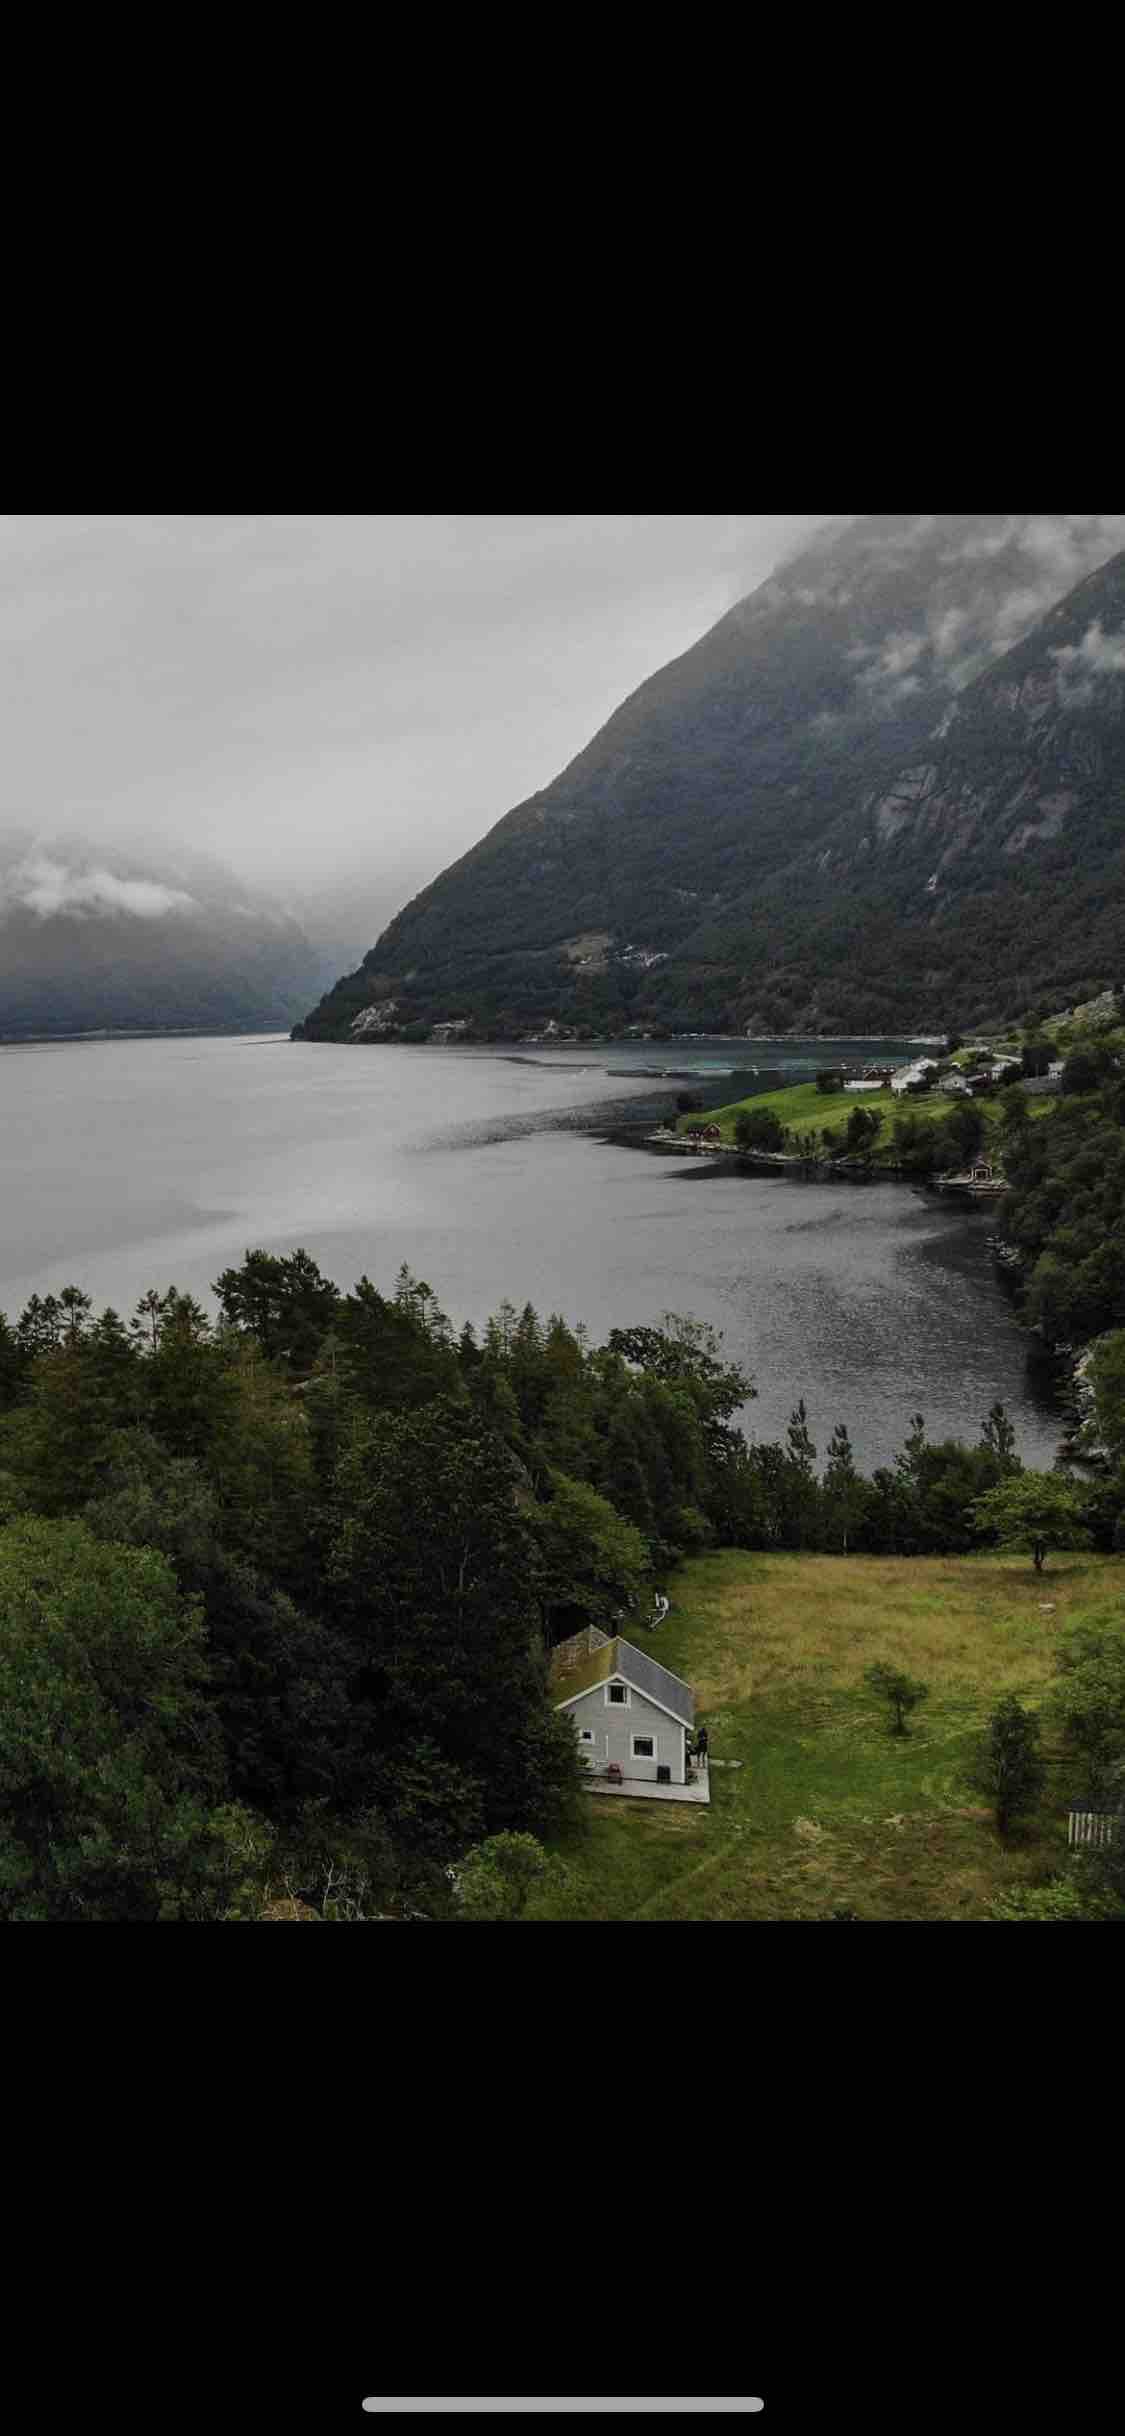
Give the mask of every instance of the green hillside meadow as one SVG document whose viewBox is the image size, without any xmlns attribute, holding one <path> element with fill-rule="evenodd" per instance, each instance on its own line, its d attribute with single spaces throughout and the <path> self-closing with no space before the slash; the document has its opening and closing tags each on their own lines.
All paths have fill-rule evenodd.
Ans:
<svg viewBox="0 0 1125 2436">
<path fill-rule="evenodd" d="M 1067 1626 L 1119 1608 L 1125 1575 L 1122 1557 L 1054 1555 L 1040 1577 L 1025 1556 L 909 1559 L 722 1553 L 684 1563 L 667 1585 L 673 1609 L 658 1632 L 636 1634 L 646 1650 L 691 1682 L 711 1742 L 711 1808 L 587 1794 L 589 1825 L 554 1846 L 572 1874 L 565 1896 L 540 1906 L 538 1917 L 598 1920 L 815 1920 L 843 1907 L 871 1920 L 986 1919 L 997 1894 L 1043 1878 L 1066 1853 L 1066 1810 L 1073 1768 L 1046 1724 L 1049 1794 L 1026 1832 L 1003 1845 L 963 1770 L 996 1700 L 1009 1691 L 1037 1710 L 1050 1689 L 1060 1635 Z M 864 1671 L 880 1659 L 902 1666 L 931 1687 L 905 1739 L 889 1734 L 886 1709 L 863 1684 Z"/>
<path fill-rule="evenodd" d="M 844 1126 L 856 1107 L 877 1111 L 882 1117 L 882 1133 L 873 1150 L 876 1165 L 892 1158 L 891 1132 L 895 1121 L 908 1115 L 925 1123 L 937 1123 L 969 1102 L 937 1090 L 922 1094 L 896 1097 L 888 1087 L 877 1092 L 820 1092 L 815 1083 L 800 1083 L 706 1110 L 705 1115 L 689 1113 L 678 1120 L 679 1132 L 701 1124 L 719 1124 L 725 1138 L 734 1145 L 737 1119 L 742 1112 L 773 1111 L 783 1126 L 797 1133 L 819 1133 Z M 999 1098 L 981 1095 L 970 1103 L 991 1125 L 1001 1114 Z M 1043 1116 L 1054 1103 L 1047 1097 L 1031 1097 L 1025 1102 L 1031 1116 Z"/>
</svg>

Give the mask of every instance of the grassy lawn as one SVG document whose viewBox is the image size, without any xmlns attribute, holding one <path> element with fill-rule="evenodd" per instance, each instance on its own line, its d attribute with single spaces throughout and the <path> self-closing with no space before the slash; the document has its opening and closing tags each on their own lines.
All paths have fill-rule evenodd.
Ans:
<svg viewBox="0 0 1125 2436">
<path fill-rule="evenodd" d="M 772 1110 L 784 1126 L 803 1132 L 820 1132 L 827 1126 L 835 1129 L 843 1126 L 857 1105 L 878 1111 L 883 1119 L 883 1139 L 878 1149 L 889 1149 L 890 1130 L 895 1119 L 908 1113 L 926 1122 L 935 1122 L 947 1116 L 954 1107 L 965 1103 L 952 1096 L 938 1092 L 896 1097 L 889 1088 L 871 1092 L 820 1092 L 814 1083 L 802 1083 L 708 1110 L 705 1119 L 688 1115 L 679 1119 L 679 1130 L 704 1121 L 718 1124 L 726 1137 L 733 1141 L 737 1116 L 744 1111 Z M 973 1102 L 988 1119 L 999 1115 L 998 1101 L 988 1096 Z M 1034 1110 L 1038 1103 L 1031 1098 L 1028 1106 Z"/>
<path fill-rule="evenodd" d="M 637 1640 L 695 1686 L 698 1720 L 708 1724 L 712 1761 L 711 1772 L 711 1809 L 585 1795 L 588 1823 L 556 1847 L 573 1872 L 566 1898 L 541 1905 L 537 1917 L 599 1920 L 815 1919 L 844 1904 L 865 1919 L 982 1919 L 999 1890 L 1042 1877 L 1065 1853 L 1065 1807 L 1073 1771 L 1046 1732 L 1051 1784 L 1042 1812 L 1021 1839 L 1003 1846 L 962 1772 L 997 1698 L 1009 1690 L 1035 1708 L 1051 1683 L 1059 1631 L 1070 1622 L 1120 1608 L 1125 1571 L 1121 1558 L 1055 1555 L 1039 1578 L 1025 1556 L 909 1559 L 722 1553 L 686 1563 L 668 1585 L 674 1606 L 663 1627 Z M 900 1664 L 931 1687 L 906 1739 L 889 1734 L 886 1711 L 863 1686 L 863 1671 L 879 1658 Z"/>
<path fill-rule="evenodd" d="M 725 1138 L 734 1143 L 736 1120 L 742 1111 L 773 1110 L 782 1125 L 797 1132 L 820 1134 L 824 1128 L 841 1129 L 856 1106 L 878 1110 L 883 1120 L 882 1133 L 874 1152 L 874 1164 L 893 1157 L 891 1134 L 896 1119 L 909 1115 L 925 1123 L 937 1123 L 958 1106 L 973 1105 L 990 1124 L 1001 1115 L 1000 1101 L 994 1096 L 980 1096 L 971 1101 L 935 1090 L 926 1094 L 895 1096 L 889 1088 L 863 1093 L 846 1092 L 821 1093 L 814 1082 L 794 1085 L 707 1110 L 703 1116 L 689 1113 L 679 1118 L 677 1128 L 681 1131 L 704 1122 L 719 1124 Z M 1031 1095 L 1026 1102 L 1031 1117 L 1044 1117 L 1055 1103 L 1049 1096 Z"/>
</svg>

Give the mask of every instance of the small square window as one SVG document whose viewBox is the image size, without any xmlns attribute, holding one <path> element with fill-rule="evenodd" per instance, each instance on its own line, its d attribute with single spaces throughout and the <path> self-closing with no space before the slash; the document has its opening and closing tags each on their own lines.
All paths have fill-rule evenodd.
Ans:
<svg viewBox="0 0 1125 2436">
<path fill-rule="evenodd" d="M 595 1738 L 593 1729 L 581 1729 L 579 1735 L 580 1742 L 589 1744 L 593 1744 Z"/>
<path fill-rule="evenodd" d="M 632 1753 L 634 1757 L 651 1758 L 655 1757 L 655 1745 L 653 1736 L 635 1735 L 632 1739 Z"/>
<path fill-rule="evenodd" d="M 610 1703 L 616 1705 L 625 1705 L 627 1701 L 627 1686 L 617 1683 L 611 1683 L 608 1688 L 608 1695 Z"/>
</svg>

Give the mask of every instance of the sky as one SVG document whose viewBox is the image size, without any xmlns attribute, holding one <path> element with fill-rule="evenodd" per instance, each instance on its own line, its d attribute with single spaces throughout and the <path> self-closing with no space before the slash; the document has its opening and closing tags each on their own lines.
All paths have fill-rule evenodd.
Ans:
<svg viewBox="0 0 1125 2436">
<path fill-rule="evenodd" d="M 636 686 L 691 643 L 830 517 L 774 514 L 755 516 L 9 516 L 0 518 L 0 834 L 72 835 L 99 845 L 136 839 L 208 853 L 279 899 L 312 930 L 369 945 L 396 910 L 507 811 L 556 775 Z"/>
</svg>

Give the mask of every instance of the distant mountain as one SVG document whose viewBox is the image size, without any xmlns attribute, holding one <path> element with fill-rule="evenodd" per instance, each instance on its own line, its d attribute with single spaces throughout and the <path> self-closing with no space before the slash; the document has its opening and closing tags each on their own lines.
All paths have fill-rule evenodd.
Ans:
<svg viewBox="0 0 1125 2436">
<path fill-rule="evenodd" d="M 86 1030 L 207 1026 L 287 1028 L 323 978 L 323 962 L 292 918 L 210 858 L 182 851 L 115 848 L 70 835 L 35 836 L 25 832 L 0 841 L 0 1035 L 61 1034 Z"/>
<path fill-rule="evenodd" d="M 556 781 L 513 811 L 397 916 L 362 962 L 304 1020 L 304 1038 L 349 1038 L 360 1024 L 407 1026 L 461 1018 L 486 1031 L 517 1032 L 550 1016 L 576 1026 L 650 1022 L 676 1029 L 893 1030 L 983 1019 L 1042 997 L 1087 993 L 1125 967 L 1125 517 L 878 516 L 826 533 L 721 619 L 699 643 L 640 687 Z"/>
</svg>

